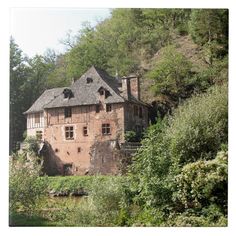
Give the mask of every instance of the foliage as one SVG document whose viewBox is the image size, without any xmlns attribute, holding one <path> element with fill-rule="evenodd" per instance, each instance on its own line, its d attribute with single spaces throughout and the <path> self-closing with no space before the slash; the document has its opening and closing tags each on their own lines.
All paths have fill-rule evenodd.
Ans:
<svg viewBox="0 0 236 236">
<path fill-rule="evenodd" d="M 170 123 L 169 127 L 166 131 L 166 136 L 168 140 L 168 146 L 169 152 L 172 158 L 172 161 L 176 167 L 201 159 L 207 159 L 214 158 L 222 143 L 227 143 L 228 131 L 228 113 L 227 84 L 220 86 L 216 86 L 210 89 L 207 93 L 200 95 L 194 97 L 178 108 L 172 118 L 170 118 Z"/>
<path fill-rule="evenodd" d="M 54 176 L 56 177 L 48 177 L 48 191 L 53 192 L 60 193 L 64 193 L 67 195 L 72 195 L 70 194 L 75 193 L 79 190 L 82 190 L 86 192 L 90 192 L 88 191 L 92 188 L 92 184 L 93 182 L 95 177 L 93 176 L 62 176 L 64 177 L 58 176 Z M 108 176 L 96 176 L 96 178 L 97 182 L 101 183 L 105 181 L 107 181 L 107 179 L 111 177 Z"/>
<path fill-rule="evenodd" d="M 201 210 L 196 213 L 196 212 L 189 210 L 185 212 L 181 213 L 176 213 L 176 212 L 170 215 L 168 219 L 162 222 L 161 226 L 165 226 L 170 227 L 172 226 L 177 227 L 223 227 L 227 226 L 227 216 L 221 212 L 221 211 L 218 207 L 213 204 L 208 207 Z"/>
<path fill-rule="evenodd" d="M 10 167 L 9 190 L 9 201 L 10 213 L 15 213 L 20 210 L 31 214 L 37 206 L 45 194 L 46 189 L 47 185 L 47 181 L 46 177 L 40 179 L 39 175 L 41 170 L 41 166 L 33 159 L 27 162 L 25 154 L 18 154 L 16 160 L 11 159 L 10 163 Z"/>
<path fill-rule="evenodd" d="M 201 160 L 185 165 L 182 169 L 180 174 L 176 176 L 177 190 L 174 195 L 175 200 L 179 205 L 179 203 L 183 204 L 185 208 L 194 208 L 198 209 L 203 207 L 207 207 L 210 205 L 215 205 L 224 213 L 228 212 L 224 212 L 227 208 L 227 152 L 222 152 L 221 150 L 213 160 Z"/>
<path fill-rule="evenodd" d="M 68 220 L 73 222 L 74 225 L 81 226 L 114 226 L 119 213 L 121 207 L 120 203 L 122 199 L 125 196 L 124 187 L 125 178 L 109 177 L 106 181 L 100 182 L 99 179 L 94 178 L 88 197 L 82 200 L 81 204 L 79 204 L 77 210 L 70 216 L 72 217 Z"/>
<path fill-rule="evenodd" d="M 27 146 L 27 152 L 28 152 L 32 155 L 37 155 L 38 153 L 39 147 L 39 143 L 36 137 L 32 136 L 28 136 L 24 141 L 24 142 Z"/>
<path fill-rule="evenodd" d="M 211 64 L 214 59 L 218 57 L 221 57 L 227 54 L 228 48 L 228 9 L 220 9 L 216 10 L 212 9 L 194 9 L 191 13 L 191 19 L 189 23 L 190 33 L 195 42 L 201 45 L 204 45 L 204 49 L 207 57 L 208 62 Z"/>
<path fill-rule="evenodd" d="M 160 54 L 161 58 L 157 62 L 154 68 L 149 72 L 148 77 L 151 79 L 155 80 L 155 85 L 154 83 L 153 89 L 156 94 L 163 94 L 169 96 L 172 100 L 177 101 L 181 98 L 189 97 L 188 90 L 191 85 L 191 68 L 192 66 L 190 61 L 182 54 L 178 52 L 174 46 L 167 46 L 161 50 Z"/>
<path fill-rule="evenodd" d="M 25 121 L 22 113 L 24 112 L 24 106 L 26 99 L 23 94 L 24 92 L 23 86 L 26 80 L 27 80 L 28 72 L 27 66 L 24 64 L 25 59 L 22 52 L 19 48 L 15 41 L 11 37 L 10 44 L 10 151 L 14 151 L 16 148 L 16 142 L 22 139 L 22 135 L 24 131 L 25 127 Z"/>
<path fill-rule="evenodd" d="M 135 131 L 126 131 L 125 134 L 125 140 L 128 142 L 133 142 L 137 141 L 137 135 Z"/>
<path fill-rule="evenodd" d="M 11 37 L 10 46 L 10 151 L 16 151 L 16 141 L 23 141 L 23 134 L 26 127 L 26 123 L 24 113 L 47 87 L 47 79 L 52 71 L 54 67 L 54 63 L 53 59 L 52 52 L 47 54 L 48 58 L 45 55 L 45 57 L 37 55 L 33 58 L 30 59 L 23 55 L 23 53 L 13 39 Z"/>
<path fill-rule="evenodd" d="M 167 151 L 167 145 L 166 140 L 164 135 L 164 131 L 166 128 L 166 121 L 160 121 L 154 125 L 150 127 L 142 143 L 142 148 L 138 150 L 138 152 L 134 159 L 133 164 L 130 170 L 132 174 L 131 176 L 132 190 L 138 194 L 136 196 L 134 200 L 138 204 L 150 206 L 163 204 L 163 202 L 170 202 L 169 186 L 166 184 L 168 180 L 166 177 L 169 171 L 170 161 L 171 161 Z"/>
<path fill-rule="evenodd" d="M 227 141 L 227 85 L 213 87 L 205 94 L 195 96 L 178 108 L 175 112 L 173 116 L 150 127 L 145 138 L 142 142 L 142 147 L 137 154 L 130 169 L 130 175 L 131 189 L 134 195 L 133 201 L 143 209 L 157 209 L 162 213 L 163 221 L 168 220 L 170 216 L 176 219 L 177 225 L 188 224 L 184 215 L 192 216 L 192 225 L 200 224 L 204 225 L 210 222 L 209 218 L 195 218 L 205 209 L 214 205 L 217 207 L 216 214 L 220 215 L 218 219 L 224 223 L 227 212 L 227 160 L 219 153 L 216 159 L 214 159 L 217 153 Z M 213 224 L 222 224 L 217 221 L 212 221 Z M 175 225 L 171 218 L 169 222 Z M 194 210 L 189 213 L 190 208 Z"/>
</svg>

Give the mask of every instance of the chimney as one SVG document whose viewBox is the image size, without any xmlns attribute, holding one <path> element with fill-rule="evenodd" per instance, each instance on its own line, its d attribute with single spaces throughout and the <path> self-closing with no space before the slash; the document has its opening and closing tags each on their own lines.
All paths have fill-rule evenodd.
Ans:
<svg viewBox="0 0 236 236">
<path fill-rule="evenodd" d="M 140 100 L 140 89 L 139 78 L 135 75 L 131 75 L 127 77 L 122 77 L 122 89 L 123 97 L 127 99 L 128 99 L 132 96 L 131 95 L 138 100 Z"/>
<path fill-rule="evenodd" d="M 140 100 L 140 86 L 139 79 L 135 74 L 134 76 L 130 76 L 130 88 L 132 96 L 136 98 L 138 100 Z"/>
<path fill-rule="evenodd" d="M 129 100 L 130 98 L 130 93 L 131 95 L 130 90 L 130 80 L 128 78 L 124 77 L 122 77 L 122 95 L 125 99 Z"/>
</svg>

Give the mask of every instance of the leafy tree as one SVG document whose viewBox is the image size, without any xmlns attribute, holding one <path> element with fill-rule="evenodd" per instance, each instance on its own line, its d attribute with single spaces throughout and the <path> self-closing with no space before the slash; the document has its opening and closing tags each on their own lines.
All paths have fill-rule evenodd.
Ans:
<svg viewBox="0 0 236 236">
<path fill-rule="evenodd" d="M 214 158 L 222 143 L 227 143 L 228 131 L 228 108 L 227 83 L 222 86 L 216 86 L 209 89 L 207 93 L 200 95 L 194 97 L 178 108 L 171 119 L 169 127 L 166 131 L 166 135 L 168 139 L 168 148 L 175 168 L 182 166 L 188 163 L 196 161 L 200 159 L 210 159 Z"/>
<path fill-rule="evenodd" d="M 228 9 L 196 9 L 191 11 L 191 19 L 189 23 L 190 33 L 194 41 L 198 44 L 202 46 L 205 52 L 206 58 L 209 64 L 212 64 L 213 60 L 218 57 L 221 57 L 226 55 L 228 51 Z"/>
<path fill-rule="evenodd" d="M 22 140 L 22 135 L 25 128 L 25 121 L 24 117 L 22 113 L 26 110 L 25 102 L 26 101 L 25 94 L 24 85 L 27 78 L 29 74 L 29 69 L 26 63 L 26 59 L 23 55 L 21 50 L 15 42 L 13 38 L 11 38 L 10 43 L 10 151 L 15 150 L 16 148 L 16 142 Z"/>
<path fill-rule="evenodd" d="M 9 188 L 9 206 L 10 214 L 16 213 L 20 210 L 25 212 L 25 213 L 29 214 L 33 213 L 41 199 L 46 195 L 47 183 L 47 177 L 42 178 L 38 176 L 41 174 L 41 166 L 38 161 L 38 158 L 34 152 L 35 151 L 30 149 L 23 152 L 13 155 L 10 161 L 10 165 Z"/>
<path fill-rule="evenodd" d="M 55 60 L 56 56 L 55 53 L 48 51 L 46 56 L 41 56 L 37 55 L 33 58 L 24 57 L 22 51 L 15 42 L 14 39 L 11 39 L 10 44 L 10 151 L 16 151 L 16 143 L 23 140 L 23 133 L 26 128 L 26 119 L 23 114 L 41 94 L 48 86 L 49 82 L 49 75 L 54 71 L 55 67 Z"/>
<path fill-rule="evenodd" d="M 156 94 L 162 94 L 167 96 L 173 101 L 178 102 L 179 99 L 189 97 L 190 92 L 187 90 L 191 90 L 191 68 L 192 66 L 190 61 L 183 55 L 176 50 L 174 46 L 167 46 L 161 50 L 160 55 L 160 60 L 158 60 L 154 68 L 148 73 L 148 77 L 156 82 L 153 84 L 153 89 Z"/>
</svg>

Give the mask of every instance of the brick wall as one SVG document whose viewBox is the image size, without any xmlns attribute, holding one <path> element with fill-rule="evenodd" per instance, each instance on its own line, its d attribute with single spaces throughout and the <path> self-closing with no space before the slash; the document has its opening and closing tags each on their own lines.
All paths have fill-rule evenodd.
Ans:
<svg viewBox="0 0 236 236">
<path fill-rule="evenodd" d="M 71 165 L 71 170 L 73 174 L 82 175 L 86 174 L 90 168 L 90 147 L 96 142 L 104 142 L 112 139 L 121 142 L 124 140 L 124 112 L 122 104 L 112 104 L 112 108 L 110 112 L 106 112 L 106 104 L 101 103 L 100 112 L 96 114 L 96 105 L 75 107 L 72 108 L 72 116 L 68 118 L 64 118 L 64 109 L 62 108 L 48 109 L 46 117 L 47 121 L 47 126 L 45 130 L 45 138 L 48 143 L 50 143 L 52 149 L 57 158 L 58 158 L 65 164 Z M 73 127 L 73 139 L 69 140 L 66 140 L 65 135 L 65 129 L 69 126 Z M 110 124 L 111 135 L 102 135 L 102 123 Z M 83 131 L 83 127 L 87 127 L 88 136 L 84 136 Z"/>
</svg>

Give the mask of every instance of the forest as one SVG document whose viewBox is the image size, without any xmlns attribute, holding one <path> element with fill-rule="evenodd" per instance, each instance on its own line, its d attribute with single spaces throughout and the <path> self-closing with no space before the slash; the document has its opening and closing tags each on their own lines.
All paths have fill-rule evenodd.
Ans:
<svg viewBox="0 0 236 236">
<path fill-rule="evenodd" d="M 67 49 L 65 53 L 58 55 L 52 50 L 47 50 L 44 55 L 37 55 L 32 58 L 27 57 L 12 37 L 10 41 L 10 152 L 14 159 L 20 158 L 16 153 L 20 142 L 26 138 L 26 120 L 23 114 L 45 89 L 70 85 L 72 78 L 78 79 L 92 64 L 105 70 L 112 75 L 118 74 L 120 76 L 136 73 L 141 77 L 141 99 L 151 105 L 150 113 L 152 118 L 150 127 L 144 133 L 141 147 L 135 155 L 126 175 L 117 177 L 104 178 L 96 177 L 89 189 L 89 196 L 81 200 L 86 203 L 70 206 L 63 206 L 56 215 L 42 214 L 40 202 L 49 187 L 45 177 L 38 177 L 41 168 L 35 167 L 33 172 L 28 169 L 21 160 L 17 165 L 11 165 L 10 184 L 10 214 L 14 215 L 20 209 L 24 209 L 27 216 L 37 215 L 52 222 L 60 222 L 64 225 L 77 226 L 227 226 L 228 152 L 228 10 L 223 9 L 112 9 L 110 18 L 103 20 L 93 27 L 87 22 L 75 36 L 69 34 L 61 41 Z M 27 179 L 20 189 L 19 182 Z M 28 151 L 34 156 L 33 150 Z M 29 201 L 25 204 L 26 196 Z M 35 185 L 35 191 L 31 190 Z"/>
</svg>

